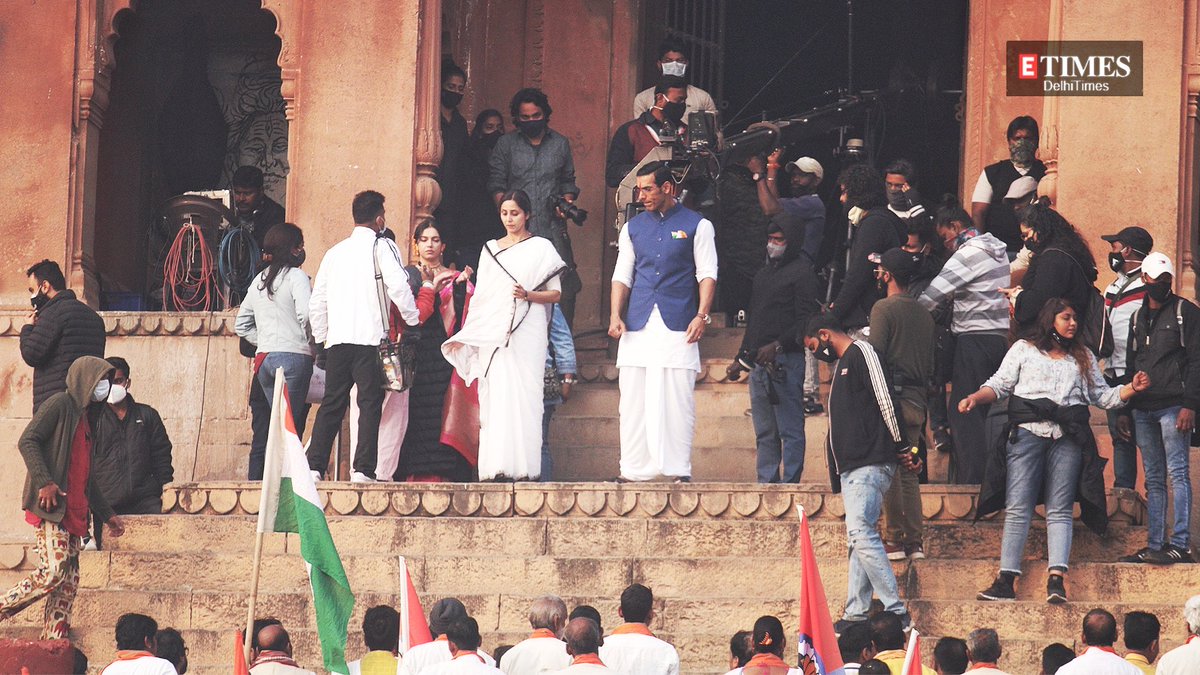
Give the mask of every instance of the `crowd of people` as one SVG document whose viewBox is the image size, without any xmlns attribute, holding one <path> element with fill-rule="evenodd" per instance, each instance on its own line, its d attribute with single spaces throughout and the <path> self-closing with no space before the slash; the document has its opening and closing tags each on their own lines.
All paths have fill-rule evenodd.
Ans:
<svg viewBox="0 0 1200 675">
<path fill-rule="evenodd" d="M 401 614 L 388 604 L 366 609 L 362 622 L 363 646 L 346 650 L 359 658 L 347 662 L 350 675 L 445 675 L 501 673 L 505 675 L 615 673 L 631 675 L 679 675 L 680 657 L 675 645 L 653 634 L 654 598 L 651 589 L 636 582 L 621 592 L 617 625 L 605 634 L 602 614 L 590 605 L 578 605 L 569 611 L 563 599 L 550 595 L 535 598 L 529 610 L 530 637 L 514 644 L 498 645 L 492 655 L 481 648 L 483 638 L 477 621 L 458 598 L 441 598 L 430 608 L 428 624 L 433 640 L 401 649 Z M 1190 675 L 1200 663 L 1200 597 L 1189 598 L 1182 610 L 1185 643 L 1166 652 L 1160 648 L 1163 629 L 1157 616 L 1143 611 L 1125 611 L 1120 629 L 1117 618 L 1105 608 L 1093 608 L 1084 615 L 1074 648 L 1058 641 L 1047 645 L 1041 652 L 1040 675 Z M 130 612 L 116 621 L 116 655 L 102 675 L 184 675 L 188 666 L 188 650 L 178 630 L 160 629 L 152 617 Z M 729 668 L 727 675 L 809 675 L 816 672 L 815 656 L 791 650 L 781 620 L 765 614 L 748 630 L 737 630 L 730 639 L 728 662 L 707 664 L 708 669 Z M 884 610 L 838 634 L 837 646 L 845 675 L 902 675 L 909 639 L 898 617 Z M 964 638 L 948 636 L 922 641 L 922 654 L 933 666 L 920 666 L 925 675 L 1005 675 L 1003 645 L 995 628 L 981 627 L 970 631 Z M 259 618 L 253 624 L 248 667 L 250 675 L 316 675 L 296 661 L 291 637 L 279 618 Z M 76 649 L 76 673 L 87 673 L 87 657 Z"/>
</svg>

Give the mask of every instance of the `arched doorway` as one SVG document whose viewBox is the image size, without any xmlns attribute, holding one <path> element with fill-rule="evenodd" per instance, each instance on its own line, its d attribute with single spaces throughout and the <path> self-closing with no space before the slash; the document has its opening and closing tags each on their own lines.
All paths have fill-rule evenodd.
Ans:
<svg viewBox="0 0 1200 675">
<path fill-rule="evenodd" d="M 143 0 L 115 15 L 115 61 L 109 102 L 100 136 L 95 178 L 96 209 L 93 253 L 103 309 L 159 310 L 163 255 L 174 235 L 156 219 L 163 201 L 182 192 L 227 189 L 231 174 L 241 165 L 254 166 L 263 172 L 265 195 L 283 204 L 288 170 L 288 126 L 279 59 L 281 44 L 274 15 L 263 9 L 260 0 Z"/>
</svg>

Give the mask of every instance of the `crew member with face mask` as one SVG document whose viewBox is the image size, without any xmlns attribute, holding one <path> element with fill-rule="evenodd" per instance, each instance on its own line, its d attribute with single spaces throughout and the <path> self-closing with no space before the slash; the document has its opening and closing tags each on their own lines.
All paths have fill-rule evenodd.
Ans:
<svg viewBox="0 0 1200 675">
<path fill-rule="evenodd" d="M 1021 286 L 1003 290 L 1013 304 L 1013 316 L 1021 332 L 1030 328 L 1036 323 L 1040 310 L 1050 298 L 1061 297 L 1070 301 L 1076 312 L 1080 325 L 1087 325 L 1090 298 L 1096 293 L 1094 286 L 1098 273 L 1091 250 L 1076 229 L 1060 214 L 1049 206 L 1048 198 L 1042 197 L 1021 211 L 1019 228 L 1024 245 L 1032 254 L 1029 267 L 1021 281 Z M 1097 345 L 1087 345 L 1095 350 Z"/>
<path fill-rule="evenodd" d="M 1146 291 L 1141 278 L 1142 261 L 1153 249 L 1153 238 L 1144 228 L 1134 226 L 1124 228 L 1118 233 L 1100 237 L 1109 244 L 1108 267 L 1118 275 L 1104 292 L 1105 310 L 1112 328 L 1114 351 L 1105 361 L 1104 376 L 1109 385 L 1114 386 L 1125 378 L 1130 319 L 1143 305 Z M 1137 476 L 1137 449 L 1132 434 L 1132 418 L 1126 410 L 1108 411 L 1108 421 L 1113 447 L 1114 490 L 1134 490 Z"/>
<path fill-rule="evenodd" d="M 443 151 L 441 162 L 437 170 L 437 180 L 442 191 L 442 197 L 434 216 L 445 239 L 450 259 L 456 259 L 458 248 L 466 243 L 463 231 L 467 206 L 464 191 L 466 184 L 466 164 L 469 145 L 469 138 L 466 121 L 457 109 L 465 94 L 466 73 L 451 60 L 447 59 L 442 63 L 439 119 L 442 137 Z"/>
<path fill-rule="evenodd" d="M 871 610 L 872 596 L 878 597 L 885 611 L 898 615 L 904 628 L 911 626 L 909 614 L 899 595 L 896 578 L 885 551 L 878 527 L 884 496 L 898 471 L 911 469 L 913 462 L 892 395 L 891 379 L 880 357 L 869 342 L 851 338 L 833 313 L 826 312 L 811 318 L 804 333 L 805 346 L 820 360 L 831 364 L 832 376 L 829 397 L 829 433 L 825 448 L 833 492 L 842 494 L 850 557 L 847 599 L 843 616 L 834 626 L 835 632 L 842 633 L 852 625 L 865 623 Z"/>
<path fill-rule="evenodd" d="M 504 236 L 505 232 L 492 197 L 487 188 L 492 150 L 505 132 L 504 118 L 498 110 L 489 108 L 478 113 L 472 129 L 464 165 L 464 198 L 466 202 L 466 210 L 460 233 L 457 258 L 446 258 L 447 263 L 457 263 L 456 269 L 478 269 L 479 259 L 483 246 L 487 241 Z"/>
<path fill-rule="evenodd" d="M 983 232 L 991 233 L 1004 241 L 1011 260 L 1021 248 L 1022 243 L 1017 227 L 1017 220 L 1011 209 L 1003 208 L 1003 201 L 1012 183 L 1022 176 L 1031 176 L 1039 182 L 1046 172 L 1046 167 L 1036 156 L 1039 140 L 1038 122 L 1030 116 L 1018 116 L 1010 122 L 1006 133 L 1010 157 L 987 166 L 981 173 L 975 187 L 972 198 L 971 215 L 976 228 Z"/>
<path fill-rule="evenodd" d="M 1145 293 L 1145 304 L 1132 316 L 1125 363 L 1128 371 L 1146 371 L 1150 380 L 1149 388 L 1132 403 L 1135 438 L 1141 450 L 1147 501 L 1147 546 L 1121 561 L 1160 564 L 1187 563 L 1196 561 L 1190 551 L 1190 520 L 1192 497 L 1189 469 L 1189 449 L 1200 397 L 1200 310 L 1191 302 L 1172 293 L 1175 269 L 1171 260 L 1161 252 L 1148 254 L 1141 264 L 1141 277 Z M 1171 528 L 1167 530 L 1167 485 L 1170 478 L 1172 515 Z"/>
<path fill-rule="evenodd" d="M 131 371 L 129 363 L 122 357 L 110 357 L 106 360 L 114 369 L 111 386 L 106 402 L 95 421 L 93 471 L 94 481 L 115 513 L 122 514 L 158 514 L 162 512 L 162 487 L 173 480 L 172 445 L 159 413 L 149 405 L 135 401 L 131 393 Z"/>
<path fill-rule="evenodd" d="M 665 76 L 655 88 L 654 106 L 635 119 L 624 124 L 616 130 L 609 147 L 606 166 L 606 183 L 611 188 L 617 188 L 630 171 L 654 148 L 662 145 L 664 138 L 680 137 L 687 131 L 683 119 L 687 98 L 687 86 L 681 77 Z"/>
<path fill-rule="evenodd" d="M 747 326 L 739 352 L 727 369 L 729 380 L 737 380 L 743 371 L 750 370 L 750 395 L 757 450 L 757 480 L 761 483 L 799 483 L 804 466 L 805 453 L 804 402 L 805 358 L 800 336 L 810 317 L 818 311 L 820 287 L 810 262 L 792 241 L 804 241 L 798 219 L 782 218 L 769 226 L 766 246 L 767 261 L 754 277 Z"/>
<path fill-rule="evenodd" d="M 690 62 L 682 42 L 673 38 L 667 38 L 659 44 L 657 52 L 657 71 L 654 75 L 680 77 L 686 82 L 690 75 Z M 687 83 L 687 104 L 685 114 L 698 111 L 718 112 L 717 107 L 711 95 L 703 89 Z M 656 97 L 655 86 L 640 91 L 635 97 L 633 103 L 633 116 L 638 118 L 654 106 Z"/>
<path fill-rule="evenodd" d="M 53 395 L 66 389 L 66 375 L 71 364 L 80 356 L 103 356 L 106 339 L 104 322 L 97 312 L 76 298 L 74 291 L 67 289 L 64 276 L 58 264 L 50 260 L 44 260 L 31 266 L 27 271 L 32 309 L 20 333 L 19 345 L 22 358 L 33 370 L 33 412 L 37 412 L 42 403 Z"/>
</svg>

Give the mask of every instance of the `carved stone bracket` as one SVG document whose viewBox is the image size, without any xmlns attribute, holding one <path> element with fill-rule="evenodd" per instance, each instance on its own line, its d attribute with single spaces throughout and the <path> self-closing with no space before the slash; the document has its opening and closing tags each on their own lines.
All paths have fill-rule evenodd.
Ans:
<svg viewBox="0 0 1200 675">
<path fill-rule="evenodd" d="M 233 336 L 236 310 L 215 313 L 189 312 L 101 312 L 108 336 L 167 336 L 188 337 Z M 0 337 L 18 337 L 25 322 L 26 312 L 7 310 L 0 312 Z"/>
</svg>

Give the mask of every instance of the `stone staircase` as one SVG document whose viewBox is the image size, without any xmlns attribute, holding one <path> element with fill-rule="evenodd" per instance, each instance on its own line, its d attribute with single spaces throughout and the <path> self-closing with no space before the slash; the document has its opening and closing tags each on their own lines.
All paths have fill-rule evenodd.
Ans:
<svg viewBox="0 0 1200 675">
<path fill-rule="evenodd" d="M 616 626 L 618 593 L 630 582 L 644 582 L 655 590 L 657 609 L 654 630 L 679 646 L 685 673 L 724 673 L 729 637 L 763 614 L 777 614 L 794 635 L 800 582 L 796 505 L 804 505 L 832 615 L 837 618 L 845 594 L 846 548 L 841 499 L 816 486 L 763 486 L 716 482 L 632 487 L 609 483 L 485 485 L 322 485 L 329 522 L 357 599 L 348 651 L 352 659 L 361 653 L 360 617 L 374 603 L 398 604 L 399 555 L 404 555 L 425 607 L 442 596 L 459 596 L 479 621 L 487 651 L 525 638 L 529 602 L 542 593 L 558 593 L 572 606 L 585 602 L 599 608 L 607 628 Z M 1027 579 L 1014 603 L 979 603 L 973 596 L 996 572 L 1001 522 L 972 523 L 974 489 L 929 485 L 923 494 L 928 560 L 894 567 L 919 629 L 928 637 L 927 661 L 937 635 L 963 635 L 976 626 L 995 626 L 1006 647 L 1001 666 L 1014 673 L 1034 672 L 1039 649 L 1053 640 L 1074 644 L 1082 615 L 1092 606 L 1153 611 L 1163 620 L 1165 646 L 1178 644 L 1179 609 L 1186 598 L 1200 590 L 1193 566 L 1158 568 L 1111 563 L 1118 555 L 1142 545 L 1140 501 L 1110 499 L 1113 529 L 1104 539 L 1077 527 L 1069 604 L 1055 607 L 1044 603 L 1044 528 L 1035 524 L 1030 541 Z M 113 654 L 112 627 L 120 613 L 139 610 L 183 631 L 190 647 L 191 673 L 227 673 L 233 630 L 243 624 L 259 489 L 250 483 L 168 485 L 163 516 L 130 517 L 127 536 L 107 542 L 107 550 L 83 553 L 74 637 L 96 666 L 103 666 Z M 319 670 L 320 657 L 305 570 L 295 535 L 268 535 L 262 567 L 259 615 L 280 617 L 290 629 L 301 665 Z M 0 545 L 0 583 L 8 584 L 32 564 L 32 550 Z M 5 637 L 35 637 L 40 614 L 35 607 L 0 628 Z"/>
</svg>

